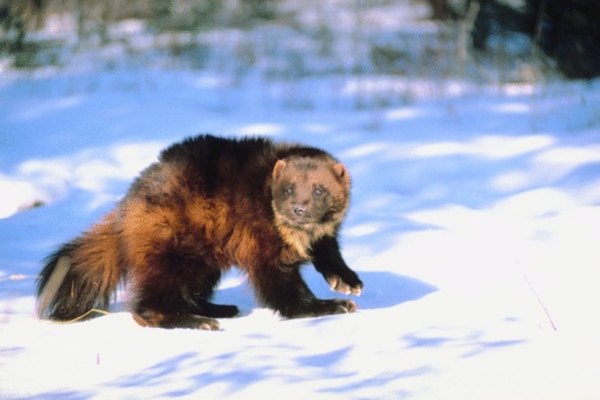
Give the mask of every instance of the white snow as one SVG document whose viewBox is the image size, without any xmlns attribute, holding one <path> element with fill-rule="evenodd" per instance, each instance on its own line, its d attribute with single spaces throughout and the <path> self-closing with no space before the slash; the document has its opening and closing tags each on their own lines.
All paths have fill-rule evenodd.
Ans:
<svg viewBox="0 0 600 400">
<path fill-rule="evenodd" d="M 235 71 L 158 69 L 100 71 L 86 68 L 27 72 L 1 71 L 0 86 L 0 398 L 144 399 L 149 398 L 260 398 L 587 399 L 600 397 L 597 375 L 600 294 L 597 288 L 600 236 L 600 81 L 574 82 L 555 80 L 525 85 L 488 86 L 456 81 L 441 89 L 434 83 L 396 77 L 324 75 L 290 81 L 232 77 Z M 346 162 L 353 177 L 353 202 L 342 235 L 344 255 L 366 284 L 355 314 L 286 321 L 256 303 L 243 275 L 234 271 L 223 279 L 215 301 L 239 305 L 243 316 L 221 320 L 222 332 L 139 328 L 126 310 L 124 292 L 110 314 L 85 322 L 57 324 L 35 318 L 34 283 L 43 258 L 58 245 L 80 233 L 116 203 L 136 174 L 155 159 L 162 146 L 200 132 L 239 136 L 256 134 L 323 147 Z M 318 296 L 335 297 L 319 274 L 306 265 L 304 275 Z M 355 107 L 359 100 L 374 99 L 413 93 L 403 102 Z M 133 22 L 122 26 L 123 34 L 140 30 Z"/>
</svg>

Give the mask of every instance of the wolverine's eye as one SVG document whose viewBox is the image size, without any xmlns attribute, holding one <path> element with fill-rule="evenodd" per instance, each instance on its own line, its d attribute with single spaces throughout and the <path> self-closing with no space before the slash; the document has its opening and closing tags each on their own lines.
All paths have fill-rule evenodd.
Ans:
<svg viewBox="0 0 600 400">
<path fill-rule="evenodd" d="M 293 193 L 293 185 L 286 185 L 283 190 L 283 191 L 286 196 L 291 196 Z"/>
<path fill-rule="evenodd" d="M 315 197 L 319 197 L 323 196 L 324 192 L 324 189 L 321 187 L 316 187 L 313 193 Z"/>
</svg>

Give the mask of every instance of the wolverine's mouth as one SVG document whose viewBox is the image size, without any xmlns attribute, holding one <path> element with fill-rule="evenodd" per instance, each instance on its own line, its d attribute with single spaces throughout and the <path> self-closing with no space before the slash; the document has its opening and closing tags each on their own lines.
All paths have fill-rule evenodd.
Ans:
<svg viewBox="0 0 600 400">
<path fill-rule="evenodd" d="M 332 211 L 330 211 L 323 214 L 317 213 L 309 213 L 298 215 L 294 212 L 288 213 L 282 215 L 285 219 L 287 224 L 293 227 L 301 228 L 302 227 L 313 226 L 319 224 L 326 224 L 332 222 L 336 218 L 336 214 Z"/>
<path fill-rule="evenodd" d="M 306 216 L 298 217 L 300 216 L 290 215 L 285 215 L 285 220 L 286 224 L 292 227 L 299 228 L 305 227 L 309 225 L 313 224 L 316 222 L 312 217 Z"/>
<path fill-rule="evenodd" d="M 310 213 L 304 213 L 300 214 L 296 213 L 292 210 L 291 212 L 283 213 L 280 214 L 281 220 L 284 224 L 292 228 L 299 229 L 304 229 L 318 222 L 318 218 L 314 218 L 316 217 Z"/>
<path fill-rule="evenodd" d="M 279 222 L 291 228 L 298 229 L 305 229 L 311 225 L 317 224 L 320 220 L 320 217 L 314 213 L 314 210 L 309 210 L 306 206 L 300 205 L 290 205 L 282 206 L 274 203 L 273 205 L 276 216 Z"/>
</svg>

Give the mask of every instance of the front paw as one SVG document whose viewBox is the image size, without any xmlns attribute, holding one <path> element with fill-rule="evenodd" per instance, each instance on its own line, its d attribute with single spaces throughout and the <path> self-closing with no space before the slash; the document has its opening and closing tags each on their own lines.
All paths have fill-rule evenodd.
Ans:
<svg viewBox="0 0 600 400">
<path fill-rule="evenodd" d="M 314 316 L 326 315 L 341 314 L 353 313 L 357 310 L 357 306 L 355 302 L 351 300 L 339 299 L 333 299 L 331 300 L 321 300 L 320 310 Z"/>
<path fill-rule="evenodd" d="M 352 283 L 348 283 L 344 281 L 341 277 L 337 275 L 332 274 L 325 277 L 331 289 L 340 293 L 348 295 L 352 294 L 358 296 L 362 293 L 363 284 L 358 277 L 354 278 Z"/>
<path fill-rule="evenodd" d="M 288 318 L 316 317 L 329 315 L 353 313 L 357 310 L 357 305 L 353 301 L 344 299 L 332 299 L 326 300 L 316 299 L 315 301 L 309 304 L 305 305 L 300 309 L 295 310 L 295 312 L 284 315 Z"/>
</svg>

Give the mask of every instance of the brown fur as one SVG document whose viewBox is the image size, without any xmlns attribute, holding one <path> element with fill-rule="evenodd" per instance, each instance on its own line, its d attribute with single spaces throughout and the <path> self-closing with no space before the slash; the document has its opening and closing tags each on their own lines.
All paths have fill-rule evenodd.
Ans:
<svg viewBox="0 0 600 400">
<path fill-rule="evenodd" d="M 231 140 L 202 135 L 172 146 L 161 153 L 160 161 L 150 166 L 141 174 L 117 208 L 85 234 L 64 246 L 49 258 L 40 278 L 39 293 L 41 297 L 60 257 L 70 256 L 71 268 L 54 298 L 45 300 L 40 315 L 62 320 L 76 318 L 93 307 L 107 309 L 110 297 L 120 280 L 126 277 L 135 319 L 144 326 L 218 328 L 218 324 L 210 317 L 227 317 L 237 314 L 237 307 L 215 305 L 209 301 L 222 272 L 235 265 L 246 271 L 259 299 L 286 317 L 310 316 L 354 311 L 357 305 L 347 300 L 320 300 L 314 297 L 298 273 L 301 263 L 312 261 L 334 289 L 359 294 L 362 284 L 356 275 L 347 267 L 340 255 L 336 236 L 349 204 L 350 178 L 345 166 L 323 151 L 309 147 L 278 144 L 262 139 Z"/>
</svg>

